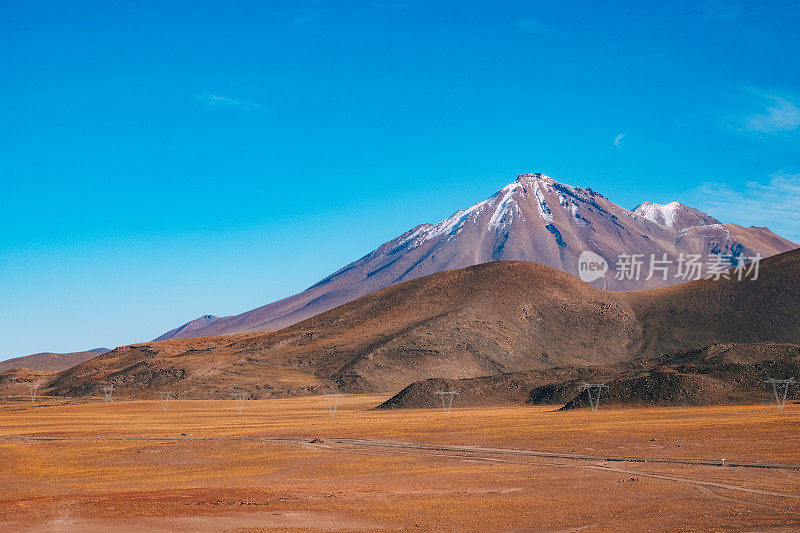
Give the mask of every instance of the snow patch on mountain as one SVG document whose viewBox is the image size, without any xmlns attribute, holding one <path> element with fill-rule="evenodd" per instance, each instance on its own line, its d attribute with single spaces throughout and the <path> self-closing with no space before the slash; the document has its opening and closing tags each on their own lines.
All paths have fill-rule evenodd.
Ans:
<svg viewBox="0 0 800 533">
<path fill-rule="evenodd" d="M 670 227 L 674 227 L 675 219 L 676 211 L 683 205 L 678 202 L 672 202 L 662 205 L 649 202 L 645 202 L 636 208 L 635 213 L 653 222 Z"/>
<path fill-rule="evenodd" d="M 731 232 L 725 228 L 720 224 L 711 224 L 707 225 L 688 227 L 679 231 L 679 237 L 682 237 L 691 232 L 705 238 L 714 238 L 722 240 L 726 240 L 730 238 Z"/>
<path fill-rule="evenodd" d="M 517 192 L 520 188 L 519 182 L 514 182 L 505 187 L 495 195 L 492 199 L 500 197 L 500 201 L 497 204 L 488 224 L 487 229 L 496 231 L 502 228 L 505 223 L 512 223 L 515 215 L 519 213 L 519 207 L 514 197 Z"/>
<path fill-rule="evenodd" d="M 449 217 L 434 225 L 429 224 L 420 226 L 395 243 L 395 249 L 410 243 L 407 248 L 414 248 L 429 240 L 439 237 L 446 236 L 452 236 L 458 233 L 467 221 L 476 214 L 481 212 L 483 208 L 491 202 L 497 195 L 495 195 L 485 200 L 477 203 L 467 209 L 459 210 Z"/>
<path fill-rule="evenodd" d="M 539 182 L 534 182 L 533 185 L 534 191 L 537 201 L 537 206 L 541 217 L 545 224 L 551 224 L 553 221 L 553 214 L 546 202 L 545 196 L 541 190 Z"/>
</svg>

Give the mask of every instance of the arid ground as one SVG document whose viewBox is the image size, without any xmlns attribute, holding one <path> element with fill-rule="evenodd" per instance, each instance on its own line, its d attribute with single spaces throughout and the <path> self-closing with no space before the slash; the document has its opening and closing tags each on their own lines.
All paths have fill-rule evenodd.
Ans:
<svg viewBox="0 0 800 533">
<path fill-rule="evenodd" d="M 800 405 L 790 403 L 781 411 L 774 405 L 667 408 L 603 408 L 555 412 L 553 407 L 458 408 L 458 399 L 449 418 L 440 409 L 377 411 L 371 409 L 389 396 L 343 396 L 332 420 L 324 396 L 248 401 L 239 415 L 233 400 L 171 401 L 163 413 L 159 401 L 69 403 L 62 399 L 14 400 L 0 404 L 0 531 L 344 531 L 570 531 L 693 530 L 800 531 Z"/>
</svg>

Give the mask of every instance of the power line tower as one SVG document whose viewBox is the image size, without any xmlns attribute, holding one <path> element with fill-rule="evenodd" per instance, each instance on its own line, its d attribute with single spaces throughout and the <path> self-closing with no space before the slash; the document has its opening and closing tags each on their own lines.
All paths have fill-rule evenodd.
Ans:
<svg viewBox="0 0 800 533">
<path fill-rule="evenodd" d="M 329 408 L 329 413 L 331 418 L 334 419 L 336 414 L 336 410 L 338 405 L 338 401 L 342 394 L 338 393 L 330 393 L 324 395 L 327 399 Z"/>
<path fill-rule="evenodd" d="M 458 391 L 437 391 L 433 394 L 440 396 L 442 401 L 443 411 L 444 409 L 445 416 L 449 417 L 452 406 L 454 396 L 459 395 Z M 446 398 L 450 400 L 446 402 Z"/>
<path fill-rule="evenodd" d="M 102 389 L 104 393 L 104 403 L 113 402 L 112 395 L 114 388 L 113 384 L 108 384 L 110 385 L 103 385 Z"/>
<path fill-rule="evenodd" d="M 162 412 L 166 412 L 167 410 L 169 400 L 175 397 L 171 391 L 158 391 L 162 407 Z"/>
<path fill-rule="evenodd" d="M 238 392 L 232 394 L 233 398 L 234 398 L 236 403 L 237 413 L 241 414 L 243 408 L 244 402 L 249 396 L 249 394 L 245 392 Z"/>
<path fill-rule="evenodd" d="M 28 384 L 29 392 L 32 403 L 35 402 L 37 395 L 37 390 L 40 384 L 36 383 L 30 383 Z"/>
<path fill-rule="evenodd" d="M 782 410 L 785 404 L 787 398 L 790 385 L 797 383 L 794 378 L 779 380 L 780 379 L 769 378 L 763 383 L 767 384 L 771 384 L 775 395 L 776 402 L 780 410 Z"/>
<path fill-rule="evenodd" d="M 609 387 L 604 383 L 581 383 L 581 389 L 586 389 L 589 398 L 591 410 L 595 414 L 599 406 L 601 394 L 602 389 Z"/>
</svg>

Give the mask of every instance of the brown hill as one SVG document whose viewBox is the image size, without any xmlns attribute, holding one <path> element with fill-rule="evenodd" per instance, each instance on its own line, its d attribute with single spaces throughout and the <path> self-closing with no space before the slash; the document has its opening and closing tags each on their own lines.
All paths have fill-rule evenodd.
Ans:
<svg viewBox="0 0 800 533">
<path fill-rule="evenodd" d="M 42 385 L 46 384 L 53 376 L 53 372 L 41 371 L 35 371 L 24 367 L 11 370 L 6 370 L 0 373 L 0 394 L 7 399 L 15 397 L 24 399 L 28 399 L 30 394 L 29 384 L 39 384 L 40 389 L 37 389 L 37 395 L 41 395 L 44 389 Z"/>
<path fill-rule="evenodd" d="M 57 394 L 78 395 L 96 389 L 101 381 L 115 380 L 132 393 L 178 381 L 186 393 L 203 396 L 217 394 L 245 385 L 257 394 L 310 392 L 326 385 L 354 392 L 395 390 L 428 375 L 457 378 L 572 364 L 598 365 L 626 359 L 639 352 L 640 331 L 630 307 L 610 293 L 596 289 L 567 274 L 538 264 L 500 261 L 420 278 L 371 294 L 278 332 L 233 336 L 167 340 L 123 347 L 62 373 L 53 385 Z"/>
<path fill-rule="evenodd" d="M 676 405 L 707 405 L 737 403 L 747 403 L 755 401 L 775 401 L 773 390 L 763 382 L 770 378 L 783 379 L 800 376 L 800 344 L 727 344 L 713 346 L 700 350 L 695 350 L 667 358 L 650 370 L 637 372 L 621 372 L 607 383 L 608 387 L 602 394 L 606 403 Z M 577 384 L 554 384 L 554 389 L 565 389 L 561 397 L 575 395 L 561 408 L 568 409 L 589 406 L 586 392 L 575 394 Z M 795 387 L 790 387 L 786 397 L 790 401 L 800 397 L 800 391 Z M 531 393 L 531 401 L 535 401 L 541 391 L 534 389 Z"/>
<path fill-rule="evenodd" d="M 355 392 L 399 390 L 410 383 L 432 377 L 458 379 L 569 367 L 645 369 L 656 356 L 669 356 L 724 343 L 799 343 L 797 319 L 800 250 L 763 260 L 759 280 L 735 282 L 704 280 L 677 287 L 634 293 L 605 292 L 592 287 L 567 274 L 539 264 L 499 261 L 423 277 L 379 291 L 277 332 L 163 341 L 122 347 L 59 374 L 51 385 L 54 394 L 77 395 L 98 391 L 104 381 L 116 382 L 122 395 L 153 395 L 153 387 L 174 387 L 179 396 L 222 397 L 240 387 L 257 396 L 313 393 L 333 389 Z"/>
<path fill-rule="evenodd" d="M 98 348 L 81 352 L 63 353 L 44 352 L 20 357 L 12 358 L 4 361 L 0 361 L 0 372 L 23 368 L 39 371 L 61 371 L 98 356 L 109 351 L 107 348 Z"/>
<path fill-rule="evenodd" d="M 562 405 L 574 397 L 576 389 L 567 391 L 566 384 L 587 381 L 595 381 L 612 376 L 614 372 L 608 367 L 580 367 L 570 366 L 537 371 L 507 373 L 498 375 L 459 379 L 430 378 L 410 384 L 384 403 L 375 408 L 380 409 L 409 408 L 441 408 L 441 399 L 435 395 L 436 391 L 454 391 L 459 393 L 453 401 L 453 406 L 485 406 L 532 403 L 555 404 Z M 545 391 L 552 387 L 558 387 L 560 393 L 546 394 L 531 403 L 533 391 Z"/>
<path fill-rule="evenodd" d="M 769 378 L 783 379 L 800 376 L 800 344 L 725 344 L 649 360 L 637 360 L 606 367 L 569 367 L 457 380 L 429 379 L 413 383 L 379 406 L 380 409 L 438 407 L 441 400 L 435 395 L 436 391 L 449 390 L 459 392 L 454 406 L 478 406 L 519 403 L 556 405 L 566 409 L 589 407 L 587 393 L 581 390 L 581 383 L 605 383 L 609 386 L 602 391 L 602 404 L 681 405 L 709 405 L 774 401 L 773 390 L 763 382 Z M 800 397 L 800 390 L 792 386 L 787 396 L 789 401 Z"/>
<path fill-rule="evenodd" d="M 757 280 L 738 281 L 733 275 L 729 280 L 700 280 L 677 286 L 647 291 L 616 293 L 617 297 L 631 306 L 643 331 L 642 355 L 655 355 L 685 351 L 721 343 L 775 342 L 784 343 L 795 343 L 800 341 L 800 249 L 762 260 Z"/>
</svg>

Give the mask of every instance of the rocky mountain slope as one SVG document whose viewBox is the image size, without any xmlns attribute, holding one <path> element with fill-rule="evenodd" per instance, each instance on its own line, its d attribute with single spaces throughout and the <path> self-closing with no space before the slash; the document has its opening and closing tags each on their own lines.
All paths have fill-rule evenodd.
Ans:
<svg viewBox="0 0 800 533">
<path fill-rule="evenodd" d="M 384 288 L 427 275 L 497 260 L 507 260 L 536 262 L 572 274 L 578 273 L 578 260 L 582 252 L 591 251 L 606 259 L 610 269 L 605 278 L 609 290 L 628 290 L 658 287 L 687 281 L 673 269 L 664 280 L 661 274 L 649 277 L 645 269 L 641 276 L 616 279 L 615 268 L 621 254 L 643 254 L 644 261 L 667 254 L 672 262 L 682 254 L 700 254 L 704 259 L 713 254 L 725 254 L 732 265 L 740 258 L 759 255 L 766 257 L 793 249 L 797 246 L 764 228 L 723 224 L 706 214 L 680 204 L 643 204 L 634 212 L 621 207 L 593 190 L 563 184 L 541 173 L 522 175 L 492 196 L 435 224 L 422 224 L 386 243 L 367 255 L 337 271 L 301 293 L 238 315 L 220 318 L 200 327 L 181 327 L 164 334 L 159 339 L 277 330 Z"/>
</svg>

